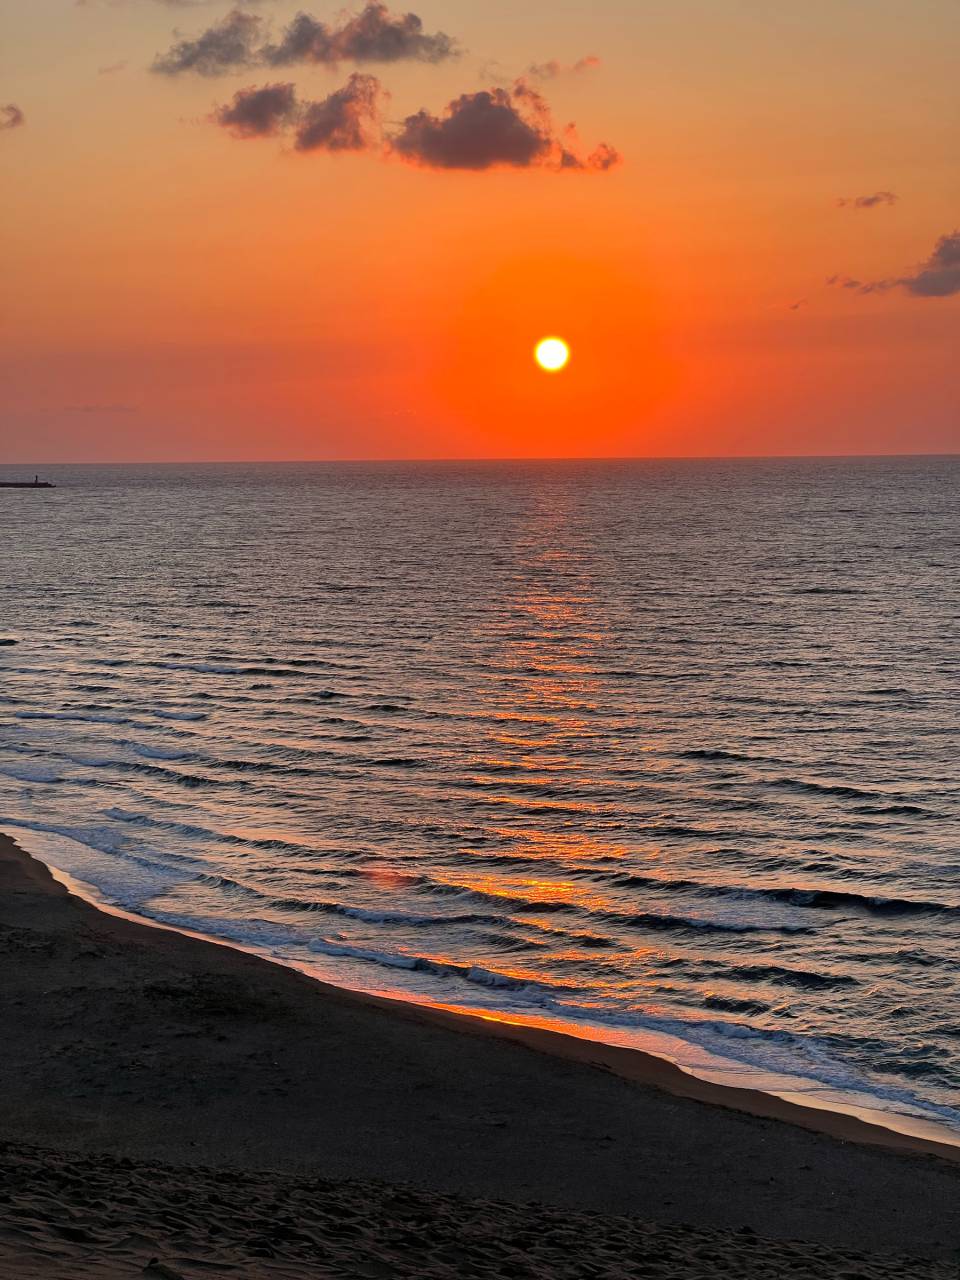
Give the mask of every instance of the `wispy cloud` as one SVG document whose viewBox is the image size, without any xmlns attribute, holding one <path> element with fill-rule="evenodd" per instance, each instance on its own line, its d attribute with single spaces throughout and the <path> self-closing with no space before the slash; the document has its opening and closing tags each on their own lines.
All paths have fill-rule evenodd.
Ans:
<svg viewBox="0 0 960 1280">
<path fill-rule="evenodd" d="M 529 66 L 526 75 L 543 80 L 551 80 L 567 74 L 575 75 L 598 68 L 601 64 L 601 59 L 595 55 L 588 55 L 570 64 L 565 64 L 556 59 L 552 59 L 542 63 L 534 63 Z"/>
<path fill-rule="evenodd" d="M 879 191 L 872 194 L 838 198 L 836 202 L 837 207 L 858 210 L 867 210 L 886 205 L 891 206 L 897 202 L 898 198 L 896 194 L 890 191 Z"/>
<path fill-rule="evenodd" d="M 0 107 L 0 130 L 9 130 L 24 126 L 26 119 L 25 115 L 20 107 L 12 103 Z"/>
<path fill-rule="evenodd" d="M 930 256 L 910 272 L 903 276 L 872 281 L 864 281 L 847 276 L 833 276 L 826 283 L 864 295 L 888 292 L 899 288 L 917 298 L 943 298 L 960 294 L 960 230 L 939 237 Z"/>
<path fill-rule="evenodd" d="M 115 63 L 102 66 L 98 69 L 98 75 L 103 76 L 117 74 L 125 70 L 129 64 L 125 61 L 119 61 Z"/>
<path fill-rule="evenodd" d="M 263 33 L 263 19 L 259 16 L 237 8 L 195 38 L 181 38 L 163 55 L 158 55 L 151 68 L 156 73 L 173 76 L 190 71 L 206 76 L 218 76 L 250 67 L 256 60 L 258 44 Z"/>
</svg>

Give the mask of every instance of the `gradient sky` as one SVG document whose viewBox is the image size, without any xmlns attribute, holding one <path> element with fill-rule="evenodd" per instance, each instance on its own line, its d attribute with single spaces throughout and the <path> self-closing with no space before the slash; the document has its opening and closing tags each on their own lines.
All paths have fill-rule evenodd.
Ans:
<svg viewBox="0 0 960 1280">
<path fill-rule="evenodd" d="M 224 18 L 231 4 L 159 0 L 1 0 L 0 102 L 22 111 L 0 117 L 3 279 L 0 462 L 50 461 L 956 452 L 960 447 L 960 239 L 960 93 L 955 85 L 960 9 L 953 0 L 429 0 L 412 5 L 428 33 L 447 32 L 464 51 L 444 61 L 245 68 L 220 77 L 151 72 L 152 59 Z M 439 170 L 374 146 L 362 153 L 296 150 L 292 133 L 238 140 L 210 117 L 244 87 L 291 81 L 301 101 L 325 99 L 356 71 L 377 76 L 389 94 L 385 130 L 396 139 L 406 118 L 423 108 L 439 118 L 451 100 L 524 77 L 549 101 L 557 129 L 575 120 L 584 157 L 601 141 L 618 149 L 623 163 L 604 171 L 561 169 L 550 163 Z M 299 9 L 336 24 L 337 4 L 267 0 L 245 8 L 280 33 Z M 563 374 L 545 375 L 531 360 L 535 340 L 553 332 L 569 339 L 574 356 Z M 551 78 L 527 70 L 552 59 L 565 68 Z M 570 69 L 590 54 L 600 65 Z"/>
</svg>

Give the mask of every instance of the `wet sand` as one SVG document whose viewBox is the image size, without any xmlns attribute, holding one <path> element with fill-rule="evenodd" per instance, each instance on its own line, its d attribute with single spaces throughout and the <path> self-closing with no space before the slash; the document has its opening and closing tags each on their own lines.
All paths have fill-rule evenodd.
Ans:
<svg viewBox="0 0 960 1280">
<path fill-rule="evenodd" d="M 862 1125 L 698 1082 L 645 1055 L 351 995 L 254 956 L 106 914 L 73 896 L 9 840 L 0 836 L 0 1026 L 0 1276 L 138 1276 L 153 1256 L 179 1275 L 308 1276 L 814 1276 L 956 1276 L 960 1248 L 960 1166 L 918 1146 L 897 1151 L 868 1143 L 897 1140 Z"/>
</svg>

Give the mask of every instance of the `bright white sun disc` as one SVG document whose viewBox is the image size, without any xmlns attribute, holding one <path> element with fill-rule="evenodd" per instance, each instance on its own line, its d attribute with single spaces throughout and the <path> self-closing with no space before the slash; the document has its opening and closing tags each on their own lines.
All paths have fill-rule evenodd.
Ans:
<svg viewBox="0 0 960 1280">
<path fill-rule="evenodd" d="M 548 337 L 541 340 L 535 348 L 535 358 L 542 369 L 553 372 L 563 369 L 570 359 L 570 350 L 568 344 L 558 337 Z"/>
</svg>

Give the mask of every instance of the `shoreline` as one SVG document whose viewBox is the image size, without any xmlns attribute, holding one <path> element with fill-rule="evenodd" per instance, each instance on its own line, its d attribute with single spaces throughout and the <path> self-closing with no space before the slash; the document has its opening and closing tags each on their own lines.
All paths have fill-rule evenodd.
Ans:
<svg viewBox="0 0 960 1280">
<path fill-rule="evenodd" d="M 11 840 L 24 856 L 44 869 L 70 893 L 98 911 L 143 927 L 157 929 L 255 957 L 267 963 L 301 973 L 325 992 L 382 1008 L 400 1017 L 431 1022 L 465 1034 L 482 1035 L 512 1041 L 538 1051 L 605 1069 L 629 1081 L 654 1087 L 672 1095 L 791 1124 L 846 1141 L 935 1156 L 960 1164 L 960 1136 L 933 1122 L 873 1109 L 795 1101 L 789 1092 L 734 1085 L 712 1080 L 644 1048 L 613 1043 L 576 1030 L 545 1025 L 549 1021 L 473 1010 L 469 1007 L 361 990 L 339 985 L 317 975 L 309 966 L 269 955 L 227 939 L 183 928 L 128 911 L 106 901 L 98 890 L 27 850 L 9 834 L 0 832 L 0 838 Z"/>
<path fill-rule="evenodd" d="M 8 837 L 0 836 L 0 1013 L 6 1042 L 0 1060 L 0 1193 L 0 1269 L 21 1276 L 118 1277 L 136 1274 L 156 1255 L 190 1280 L 209 1265 L 233 1265 L 250 1276 L 383 1275 L 438 1277 L 632 1275 L 624 1260 L 644 1258 L 650 1277 L 684 1274 L 813 1277 L 844 1272 L 865 1277 L 952 1276 L 960 1250 L 960 1165 L 928 1143 L 876 1144 L 858 1121 L 834 1134 L 803 1126 L 788 1103 L 771 1115 L 762 1096 L 735 1099 L 656 1058 L 579 1039 L 339 989 L 258 955 L 103 911 L 80 898 Z M 354 1239 L 373 1270 L 325 1270 L 325 1260 Z M 475 1266 L 461 1270 L 457 1234 L 463 1220 L 477 1224 Z M 124 1265 L 85 1264 L 108 1238 Z M 531 1271 L 526 1262 L 550 1245 L 550 1261 Z M 489 1262 L 507 1246 L 514 1251 L 507 1269 Z M 289 1269 L 267 1269 L 271 1257 L 292 1259 Z M 441 1236 L 436 1257 L 422 1251 Z"/>
</svg>

